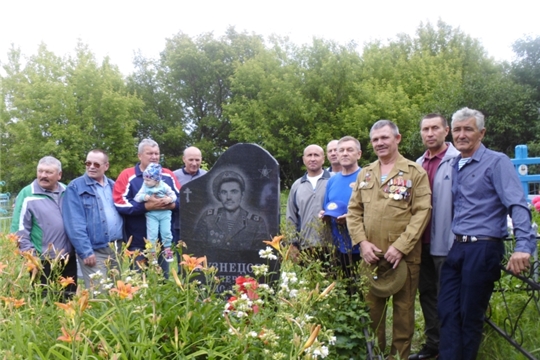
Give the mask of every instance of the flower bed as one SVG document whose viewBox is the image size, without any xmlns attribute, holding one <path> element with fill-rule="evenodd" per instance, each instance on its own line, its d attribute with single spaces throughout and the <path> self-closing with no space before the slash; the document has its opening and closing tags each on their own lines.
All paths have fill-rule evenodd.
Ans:
<svg viewBox="0 0 540 360">
<path fill-rule="evenodd" d="M 182 252 L 189 252 L 181 246 L 176 249 L 181 254 L 180 272 L 171 267 L 171 279 L 165 280 L 158 265 L 150 263 L 139 263 L 143 271 L 133 270 L 138 253 L 124 251 L 120 260 L 120 271 L 113 270 L 106 274 L 95 274 L 93 282 L 105 289 L 103 293 L 80 287 L 76 295 L 62 302 L 62 289 L 71 283 L 72 279 L 52 276 L 48 291 L 31 284 L 31 280 L 39 274 L 41 261 L 27 253 L 22 257 L 17 248 L 17 238 L 3 233 L 0 237 L 0 291 L 2 306 L 0 310 L 0 358 L 12 359 L 230 359 L 365 358 L 366 350 L 360 318 L 366 316 L 365 305 L 358 294 L 349 294 L 350 284 L 342 279 L 337 272 L 338 267 L 306 257 L 293 260 L 288 257 L 289 247 L 282 244 L 282 238 L 267 242 L 270 247 L 261 251 L 264 258 L 278 257 L 281 265 L 278 281 L 270 282 L 271 270 L 268 265 L 254 266 L 255 278 L 245 276 L 237 278 L 234 291 L 218 295 L 215 290 L 219 284 L 216 268 L 208 267 L 205 256 L 193 257 Z"/>
</svg>

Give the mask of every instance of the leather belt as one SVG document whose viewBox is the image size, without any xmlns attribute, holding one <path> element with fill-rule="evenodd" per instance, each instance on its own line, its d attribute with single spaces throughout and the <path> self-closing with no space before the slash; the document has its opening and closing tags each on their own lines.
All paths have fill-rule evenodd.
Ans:
<svg viewBox="0 0 540 360">
<path fill-rule="evenodd" d="M 477 236 L 459 235 L 455 235 L 455 241 L 463 243 L 481 241 L 500 241 L 501 239 L 502 238 L 498 238 L 486 236 Z"/>
</svg>

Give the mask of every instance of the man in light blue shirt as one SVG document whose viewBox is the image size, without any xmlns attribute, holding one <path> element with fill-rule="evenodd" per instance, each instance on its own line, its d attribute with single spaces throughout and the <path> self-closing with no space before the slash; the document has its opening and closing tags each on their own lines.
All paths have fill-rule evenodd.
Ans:
<svg viewBox="0 0 540 360">
<path fill-rule="evenodd" d="M 93 150 L 88 153 L 86 160 L 86 174 L 72 181 L 67 188 L 64 198 L 64 209 L 63 214 L 65 230 L 71 242 L 75 248 L 86 287 L 101 290 L 100 278 L 107 277 L 111 268 L 118 268 L 117 253 L 120 250 L 123 238 L 123 222 L 122 218 L 115 208 L 112 194 L 114 182 L 105 176 L 105 171 L 109 169 L 108 157 L 106 153 L 100 150 Z M 101 276 L 91 276 L 97 272 L 101 272 Z"/>
<path fill-rule="evenodd" d="M 487 149 L 481 142 L 485 134 L 484 117 L 480 111 L 464 108 L 455 113 L 452 118 L 452 134 L 455 146 L 461 154 L 454 160 L 452 187 L 454 211 L 452 231 L 455 235 L 455 241 L 442 268 L 438 310 L 441 328 L 439 351 L 440 360 L 454 359 L 475 360 L 481 341 L 484 316 L 494 287 L 494 282 L 500 278 L 500 265 L 504 252 L 503 238 L 507 236 L 507 214 L 513 218 L 516 247 L 508 262 L 507 269 L 517 275 L 530 267 L 529 259 L 536 246 L 535 234 L 531 226 L 531 217 L 519 179 L 509 158 L 504 154 Z"/>
</svg>

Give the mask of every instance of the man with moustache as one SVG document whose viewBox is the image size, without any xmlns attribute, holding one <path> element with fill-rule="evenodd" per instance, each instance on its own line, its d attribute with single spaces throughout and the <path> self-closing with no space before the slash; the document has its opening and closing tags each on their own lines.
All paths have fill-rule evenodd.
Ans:
<svg viewBox="0 0 540 360">
<path fill-rule="evenodd" d="M 150 163 L 159 163 L 160 155 L 159 146 L 154 140 L 148 139 L 144 139 L 139 143 L 138 150 L 138 155 L 139 161 L 134 167 L 123 170 L 118 177 L 113 189 L 113 198 L 117 211 L 123 216 L 125 233 L 128 240 L 131 239 L 129 250 L 133 251 L 138 250 L 144 251 L 146 245 L 144 239 L 147 233 L 145 212 L 154 210 L 173 210 L 173 217 L 178 217 L 180 185 L 173 172 L 165 168 L 162 169 L 162 179 L 175 193 L 177 197 L 176 201 L 171 203 L 167 197 L 159 198 L 154 196 L 144 203 L 135 202 L 135 197 L 139 191 L 143 184 L 143 172 Z M 168 277 L 169 264 L 164 259 L 161 253 L 158 256 L 158 261 L 164 272 L 164 276 Z"/>
<path fill-rule="evenodd" d="M 41 258 L 43 268 L 39 282 L 45 287 L 50 282 L 56 282 L 57 278 L 52 278 L 52 263 L 54 259 L 61 258 L 60 263 L 63 267 L 58 275 L 66 278 L 70 277 L 75 281 L 64 289 L 64 297 L 74 294 L 77 288 L 77 267 L 74 249 L 65 232 L 62 216 L 65 186 L 59 182 L 62 175 L 62 169 L 60 161 L 51 156 L 46 156 L 39 160 L 37 168 L 37 178 L 32 183 L 21 190 L 17 197 L 11 227 L 11 232 L 19 236 L 18 245 L 21 252 L 29 252 Z M 43 294 L 48 292 L 44 289 Z"/>
<path fill-rule="evenodd" d="M 264 219 L 260 216 L 246 210 L 241 206 L 243 197 L 245 192 L 245 181 L 241 175 L 233 171 L 227 170 L 217 175 L 212 182 L 212 187 L 215 198 L 223 205 L 219 209 L 207 209 L 198 222 L 194 233 L 197 241 L 207 244 L 214 248 L 233 251 L 254 249 L 261 246 L 263 240 L 270 239 Z"/>
<path fill-rule="evenodd" d="M 303 154 L 303 161 L 306 168 L 306 173 L 294 182 L 291 188 L 287 202 L 286 217 L 288 222 L 292 224 L 297 234 L 297 239 L 294 243 L 301 249 L 321 246 L 320 226 L 318 219 L 319 212 L 323 206 L 323 202 L 327 183 L 330 178 L 330 173 L 322 168 L 324 161 L 324 151 L 320 146 L 312 144 L 306 147 Z"/>
<path fill-rule="evenodd" d="M 438 311 L 440 322 L 440 338 L 439 355 L 441 360 L 456 359 L 471 360 L 476 358 L 481 341 L 484 317 L 496 281 L 501 277 L 500 264 L 504 254 L 503 239 L 507 237 L 507 215 L 511 216 L 513 222 L 516 245 L 513 253 L 508 260 L 507 269 L 517 275 L 530 267 L 530 256 L 536 248 L 535 232 L 531 226 L 531 214 L 526 202 L 524 193 L 512 162 L 505 154 L 489 150 L 481 143 L 486 131 L 484 124 L 484 115 L 478 110 L 463 108 L 452 115 L 452 135 L 455 146 L 460 153 L 453 161 L 453 184 L 452 188 L 454 213 L 452 224 L 452 231 L 455 235 L 455 240 L 441 271 L 441 286 L 438 301 Z"/>
<path fill-rule="evenodd" d="M 100 272 L 103 277 L 107 277 L 110 269 L 118 269 L 117 254 L 121 249 L 123 238 L 123 219 L 114 206 L 113 195 L 114 181 L 104 175 L 109 167 L 108 155 L 103 150 L 95 149 L 88 153 L 85 161 L 86 173 L 82 176 L 72 181 L 67 188 L 64 199 L 64 207 L 63 216 L 66 232 L 76 251 L 86 288 L 93 287 L 98 290 L 102 289 L 99 279 L 94 283 L 90 275 Z"/>
<path fill-rule="evenodd" d="M 330 163 L 330 165 L 327 170 L 330 174 L 332 176 L 337 173 L 341 171 L 341 165 L 338 158 L 338 153 L 337 149 L 338 145 L 338 140 L 331 140 L 327 145 L 327 156 L 328 160 Z"/>
<path fill-rule="evenodd" d="M 360 260 L 360 249 L 358 244 L 353 247 L 346 224 L 346 218 L 347 208 L 352 192 L 352 188 L 355 183 L 361 168 L 358 164 L 362 154 L 360 143 L 357 139 L 351 136 L 346 136 L 337 141 L 337 147 L 338 161 L 341 168 L 341 172 L 336 173 L 328 182 L 326 189 L 323 209 L 335 211 L 339 211 L 339 216 L 325 216 L 325 211 L 323 210 L 321 214 L 325 220 L 329 222 L 333 240 L 334 243 L 339 252 L 340 262 L 344 271 L 348 276 L 352 275 L 351 270 L 351 266 Z"/>
<path fill-rule="evenodd" d="M 447 255 L 454 241 L 454 236 L 451 231 L 452 211 L 452 161 L 459 153 L 451 143 L 444 141 L 449 132 L 448 123 L 442 115 L 433 113 L 426 115 L 420 122 L 420 132 L 423 143 L 427 150 L 417 161 L 427 172 L 432 192 L 432 215 L 422 238 L 422 250 L 418 291 L 420 302 L 425 321 L 424 330 L 426 342 L 418 353 L 410 355 L 408 360 L 415 360 L 435 358 L 438 354 L 439 340 L 439 325 L 437 313 L 437 297 L 440 288 L 439 284 L 441 269 Z"/>
<path fill-rule="evenodd" d="M 400 358 L 405 360 L 409 356 L 414 329 L 414 304 L 420 268 L 421 246 L 420 239 L 429 219 L 431 207 L 431 194 L 428 177 L 424 169 L 417 163 L 407 160 L 399 153 L 398 148 L 401 138 L 398 128 L 394 123 L 388 120 L 379 120 L 371 128 L 370 139 L 378 160 L 368 165 L 361 170 L 354 186 L 348 208 L 347 223 L 353 244 L 360 244 L 362 257 L 367 264 L 378 264 L 382 257 L 396 269 L 403 260 L 406 265 L 406 275 L 403 286 L 392 290 L 393 312 L 392 342 L 388 359 Z M 370 309 L 371 325 L 377 336 L 379 349 L 385 352 L 386 342 L 386 308 L 389 297 L 377 297 L 370 288 L 366 298 Z"/>
</svg>

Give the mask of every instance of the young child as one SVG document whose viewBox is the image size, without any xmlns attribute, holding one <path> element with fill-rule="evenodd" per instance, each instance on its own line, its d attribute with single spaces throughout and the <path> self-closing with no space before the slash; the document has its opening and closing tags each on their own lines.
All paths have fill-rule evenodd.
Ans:
<svg viewBox="0 0 540 360">
<path fill-rule="evenodd" d="M 151 242 L 153 251 L 155 251 L 158 234 L 160 232 L 162 242 L 164 249 L 164 257 L 167 262 L 173 262 L 173 254 L 170 248 L 172 240 L 171 224 L 172 210 L 153 210 L 146 213 L 147 239 Z M 154 195 L 159 198 L 167 198 L 171 204 L 175 202 L 177 198 L 173 190 L 163 181 L 161 181 L 162 171 L 161 164 L 150 163 L 144 171 L 143 176 L 144 181 L 143 185 L 135 197 L 135 201 L 140 202 L 146 202 Z"/>
</svg>

